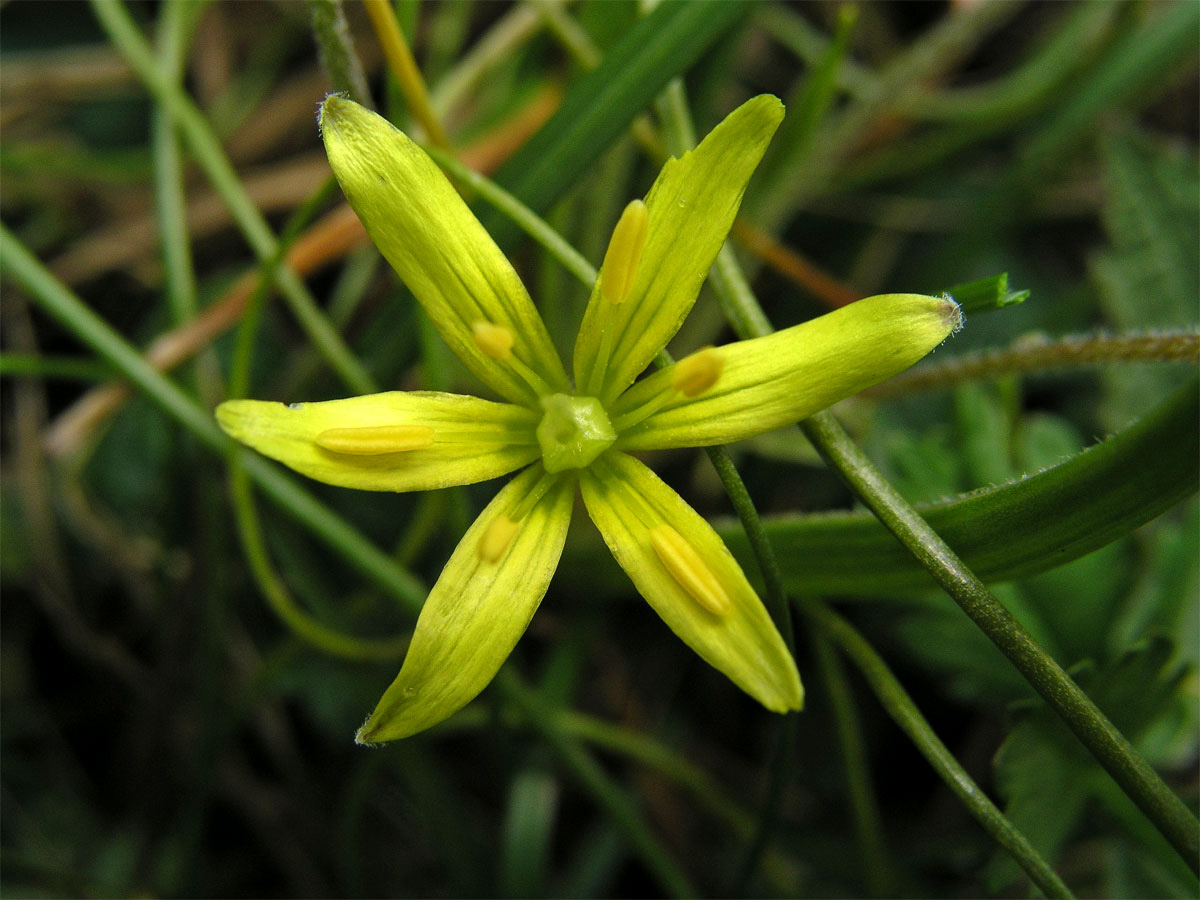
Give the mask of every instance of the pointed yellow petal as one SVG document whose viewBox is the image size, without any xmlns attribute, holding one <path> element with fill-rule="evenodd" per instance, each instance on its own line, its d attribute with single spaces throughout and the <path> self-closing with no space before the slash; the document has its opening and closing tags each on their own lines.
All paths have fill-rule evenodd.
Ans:
<svg viewBox="0 0 1200 900">
<path fill-rule="evenodd" d="M 764 337 L 701 351 L 720 358 L 711 362 L 703 379 L 684 371 L 692 356 L 651 375 L 628 390 L 613 406 L 612 421 L 619 434 L 615 447 L 628 450 L 710 445 L 740 440 L 793 423 L 905 370 L 935 348 L 961 325 L 961 312 L 952 299 L 901 294 L 870 297 L 803 324 Z M 703 391 L 690 392 L 700 382 L 709 382 Z"/>
<path fill-rule="evenodd" d="M 515 271 L 437 166 L 415 143 L 383 118 L 343 97 L 329 96 L 321 108 L 321 129 L 329 161 L 346 197 L 380 251 L 423 306 L 450 347 L 478 377 L 507 400 L 529 403 L 542 393 L 568 389 L 565 371 L 540 317 Z M 476 322 L 508 330 L 515 337 L 509 353 L 494 354 L 495 341 L 476 339 Z"/>
<path fill-rule="evenodd" d="M 796 667 L 772 621 L 740 567 L 710 525 L 644 465 L 624 453 L 608 453 L 583 472 L 580 483 L 587 510 L 613 554 L 639 591 L 671 629 L 703 658 L 771 711 L 784 712 L 802 708 L 803 692 Z"/>
<path fill-rule="evenodd" d="M 573 479 L 545 475 L 539 466 L 530 468 L 502 490 L 463 537 L 425 602 L 401 671 L 356 737 L 360 743 L 376 743 L 407 737 L 441 722 L 475 698 L 495 675 L 524 631 L 541 601 L 560 557 L 573 506 Z"/>
<path fill-rule="evenodd" d="M 624 215 L 613 237 L 610 255 L 594 288 L 575 347 L 574 372 L 578 391 L 611 402 L 647 365 L 677 331 L 690 310 L 737 213 L 746 185 L 782 118 L 783 106 L 774 96 L 756 97 L 732 112 L 692 151 L 666 164 L 645 200 L 645 224 L 627 229 Z M 605 287 L 606 280 L 617 283 L 617 292 Z M 639 228 L 644 228 L 644 237 L 634 240 Z"/>
<path fill-rule="evenodd" d="M 537 458 L 540 453 L 535 434 L 537 414 L 523 407 L 452 394 L 429 392 L 390 392 L 338 400 L 291 404 L 251 400 L 232 400 L 218 406 L 216 416 L 222 429 L 241 442 L 311 478 L 339 486 L 380 491 L 416 491 L 479 482 L 511 472 Z"/>
</svg>

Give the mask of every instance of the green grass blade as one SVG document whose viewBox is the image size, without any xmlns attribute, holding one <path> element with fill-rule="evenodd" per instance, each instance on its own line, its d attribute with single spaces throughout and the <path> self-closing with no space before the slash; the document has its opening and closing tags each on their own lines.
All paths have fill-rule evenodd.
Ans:
<svg viewBox="0 0 1200 900">
<path fill-rule="evenodd" d="M 671 78 L 689 69 L 717 39 L 739 20 L 747 8 L 745 4 L 723 0 L 712 2 L 686 2 L 661 3 L 654 12 L 637 22 L 606 55 L 598 68 L 576 81 L 553 117 L 498 173 L 494 181 L 540 215 L 628 128 L 634 117 L 644 110 Z M 502 248 L 517 237 L 516 227 L 498 216 L 486 215 L 480 218 Z"/>
</svg>

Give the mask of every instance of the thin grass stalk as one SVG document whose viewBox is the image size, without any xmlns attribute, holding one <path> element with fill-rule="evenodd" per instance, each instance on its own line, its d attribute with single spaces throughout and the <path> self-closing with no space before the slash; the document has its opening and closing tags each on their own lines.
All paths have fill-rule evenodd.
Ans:
<svg viewBox="0 0 1200 900">
<path fill-rule="evenodd" d="M 1016 828 L 977 785 L 940 740 L 883 660 L 852 625 L 823 603 L 815 600 L 804 600 L 797 607 L 853 660 L 866 679 L 889 715 L 904 732 L 973 816 L 996 841 L 1008 851 L 1048 898 L 1069 898 L 1074 895 L 1018 828 Z"/>
<path fill-rule="evenodd" d="M 205 117 L 179 87 L 161 73 L 150 48 L 120 0 L 93 0 L 92 5 L 98 20 L 118 50 L 159 104 L 168 110 L 185 137 L 197 161 L 224 202 L 259 260 L 268 262 L 276 252 L 277 240 L 265 219 L 247 195 Z M 348 387 L 357 393 L 371 393 L 378 390 L 377 385 L 331 326 L 302 280 L 289 268 L 280 269 L 277 281 L 280 290 L 301 327 L 320 353 Z"/>
<path fill-rule="evenodd" d="M 361 64 L 354 50 L 349 28 L 345 19 L 341 0 L 308 0 L 314 37 L 318 47 L 322 66 L 329 78 L 334 91 L 345 94 L 356 102 L 367 107 L 373 107 L 371 96 Z"/>
</svg>

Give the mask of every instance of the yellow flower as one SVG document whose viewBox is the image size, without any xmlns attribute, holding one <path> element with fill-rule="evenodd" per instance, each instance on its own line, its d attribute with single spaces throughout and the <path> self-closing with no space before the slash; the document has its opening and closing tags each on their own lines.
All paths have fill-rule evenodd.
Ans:
<svg viewBox="0 0 1200 900">
<path fill-rule="evenodd" d="M 387 121 L 346 99 L 332 95 L 322 106 L 321 131 L 333 171 L 374 242 L 403 279 L 454 352 L 503 402 L 437 392 L 396 392 L 300 405 L 235 399 L 218 407 L 217 418 L 228 434 L 306 475 L 331 484 L 368 490 L 415 491 L 479 482 L 524 468 L 482 512 L 456 548 L 423 607 L 402 669 L 358 734 L 361 743 L 411 736 L 447 718 L 477 696 L 494 676 L 531 620 L 559 561 L 578 485 L 588 512 L 618 562 L 666 624 L 701 656 L 769 710 L 799 710 L 804 695 L 794 661 L 748 580 L 709 523 L 628 451 L 708 445 L 739 440 L 792 423 L 909 367 L 957 329 L 961 316 L 952 300 L 915 295 L 877 296 L 764 338 L 704 349 L 635 382 L 684 321 L 737 213 L 745 187 L 784 113 L 777 98 L 758 96 L 735 110 L 692 151 L 666 164 L 645 200 L 629 203 L 614 232 L 578 334 L 570 378 L 517 274 L 442 173 L 421 149 Z"/>
</svg>

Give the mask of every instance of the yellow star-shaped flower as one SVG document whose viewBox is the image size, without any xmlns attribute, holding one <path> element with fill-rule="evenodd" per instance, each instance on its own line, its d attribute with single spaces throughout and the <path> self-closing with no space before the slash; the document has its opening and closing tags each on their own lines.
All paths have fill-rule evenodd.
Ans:
<svg viewBox="0 0 1200 900">
<path fill-rule="evenodd" d="M 526 629 L 559 562 L 578 485 L 587 510 L 621 567 L 666 624 L 696 652 L 771 711 L 800 709 L 804 693 L 794 661 L 746 576 L 710 525 L 629 451 L 712 445 L 736 441 L 795 422 L 914 364 L 958 327 L 962 318 L 953 300 L 916 295 L 879 295 L 765 338 L 706 348 L 635 382 L 683 323 L 733 222 L 748 181 L 784 114 L 776 98 L 757 96 L 734 111 L 691 152 L 667 162 L 646 198 L 628 205 L 613 234 L 578 335 L 570 379 L 520 278 L 440 170 L 416 144 L 384 119 L 348 100 L 331 95 L 322 106 L 321 127 L 331 167 L 369 234 L 467 367 L 506 402 L 438 392 L 395 392 L 299 405 L 236 399 L 220 405 L 216 417 L 228 434 L 306 475 L 331 484 L 367 490 L 414 491 L 480 482 L 524 468 L 481 513 L 454 551 L 423 607 L 402 669 L 358 734 L 359 742 L 388 741 L 421 732 L 462 708 L 489 683 Z"/>
</svg>

